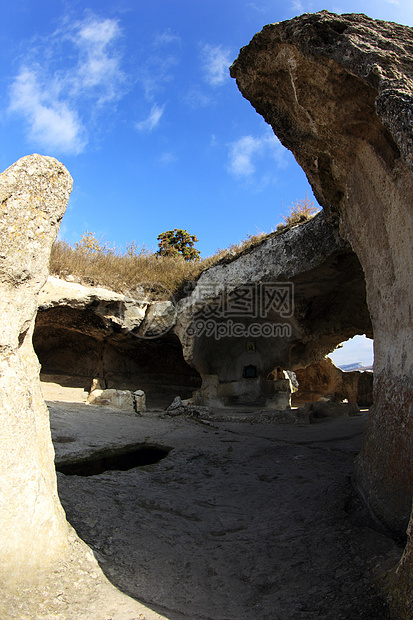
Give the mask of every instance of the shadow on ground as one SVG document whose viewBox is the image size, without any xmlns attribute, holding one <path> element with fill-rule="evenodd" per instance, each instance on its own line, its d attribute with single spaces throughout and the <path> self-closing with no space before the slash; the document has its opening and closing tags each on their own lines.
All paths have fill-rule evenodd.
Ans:
<svg viewBox="0 0 413 620">
<path fill-rule="evenodd" d="M 360 448 L 364 417 L 342 419 L 309 426 L 279 426 L 270 424 L 202 423 L 192 420 L 160 417 L 154 414 L 138 418 L 79 405 L 70 409 L 66 403 L 49 403 L 58 459 L 105 445 L 146 441 L 174 448 L 159 463 L 122 471 L 108 471 L 90 477 L 58 474 L 59 494 L 69 520 L 80 536 L 94 551 L 105 574 L 118 588 L 171 620 L 238 620 L 251 617 L 266 620 L 320 619 L 351 620 L 371 618 L 384 620 L 390 617 L 379 587 L 382 574 L 396 563 L 402 551 L 393 540 L 377 529 L 351 486 L 352 461 Z M 59 443 L 59 437 L 71 436 L 72 441 Z"/>
</svg>

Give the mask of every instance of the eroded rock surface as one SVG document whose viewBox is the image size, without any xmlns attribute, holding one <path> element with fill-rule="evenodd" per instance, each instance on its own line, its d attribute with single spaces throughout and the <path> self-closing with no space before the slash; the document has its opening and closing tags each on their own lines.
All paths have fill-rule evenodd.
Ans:
<svg viewBox="0 0 413 620">
<path fill-rule="evenodd" d="M 65 376 L 65 383 L 71 375 L 73 386 L 83 379 L 84 388 L 89 389 L 93 378 L 103 379 L 104 388 L 130 390 L 143 389 L 147 395 L 149 406 L 166 406 L 178 394 L 187 399 L 200 384 L 199 374 L 184 361 L 180 341 L 171 330 L 175 322 L 176 310 L 170 301 L 154 303 L 131 298 L 100 287 L 87 287 L 50 276 L 39 296 L 39 310 L 36 322 L 33 341 L 44 374 Z M 158 338 L 150 335 L 158 333 Z"/>
<path fill-rule="evenodd" d="M 271 236 L 258 246 L 232 260 L 226 260 L 204 272 L 190 295 L 179 302 L 176 308 L 169 302 L 141 302 L 98 287 L 87 287 L 50 277 L 39 298 L 39 309 L 34 336 L 35 348 L 45 374 L 84 377 L 85 383 L 96 377 L 102 378 L 109 389 L 145 389 L 149 405 L 167 406 L 176 394 L 187 399 L 200 385 L 199 372 L 204 380 L 195 402 L 200 405 L 217 405 L 252 404 L 283 410 L 291 403 L 283 385 L 269 377 L 275 367 L 293 368 L 305 365 L 322 357 L 342 341 L 358 333 L 371 334 L 371 324 L 365 298 L 364 276 L 356 255 L 323 215 L 319 215 L 308 223 Z M 166 316 L 168 329 L 155 338 L 147 337 L 150 330 L 162 326 Z"/>
<path fill-rule="evenodd" d="M 269 376 L 277 366 L 292 370 L 318 360 L 331 351 L 342 341 L 357 334 L 371 335 L 371 323 L 366 303 L 364 276 L 358 260 L 348 243 L 340 237 L 336 228 L 326 221 L 325 214 L 321 213 L 309 222 L 265 239 L 261 244 L 231 261 L 225 261 L 203 272 L 191 294 L 179 302 L 176 331 L 182 343 L 186 360 L 198 370 L 203 378 L 202 393 L 209 395 L 209 402 L 216 404 L 218 400 L 226 404 L 244 403 L 268 406 L 276 397 L 272 392 L 274 383 Z"/>
<path fill-rule="evenodd" d="M 371 507 L 393 530 L 404 532 L 409 519 L 413 490 L 413 368 L 412 323 L 413 211 L 411 207 L 413 156 L 412 122 L 413 108 L 413 32 L 411 28 L 391 23 L 375 21 L 363 15 L 336 15 L 323 12 L 264 27 L 240 53 L 230 71 L 242 93 L 273 128 L 283 144 L 292 151 L 306 173 L 318 200 L 332 220 L 338 221 L 342 236 L 348 239 L 360 260 L 366 277 L 367 300 L 373 326 L 375 345 L 375 403 L 370 415 L 363 447 L 357 465 L 357 481 Z M 413 598 L 410 574 L 409 597 Z"/>
<path fill-rule="evenodd" d="M 292 399 L 293 404 L 301 404 L 326 398 L 330 400 L 339 402 L 345 400 L 356 403 L 361 407 L 370 407 L 373 403 L 373 372 L 364 371 L 349 371 L 345 372 L 338 368 L 328 356 L 318 362 L 311 364 L 305 368 L 296 370 L 296 377 L 299 385 L 298 390 L 293 394 Z"/>
<path fill-rule="evenodd" d="M 115 620 L 128 620 L 139 617 L 160 620 L 162 616 L 147 609 L 115 589 L 103 575 L 91 551 L 79 539 L 67 522 L 57 495 L 55 467 L 48 412 L 41 393 L 39 378 L 39 364 L 32 345 L 32 337 L 37 307 L 37 294 L 46 281 L 50 250 L 67 204 L 73 181 L 63 165 L 51 157 L 32 155 L 21 159 L 0 175 L 0 446 L 1 450 L 0 469 L 1 490 L 0 519 L 0 617 L 4 620 L 31 620 L 43 618 L 82 620 L 111 617 Z"/>
<path fill-rule="evenodd" d="M 23 573 L 33 574 L 61 554 L 67 546 L 67 524 L 57 496 L 48 412 L 41 395 L 38 377 L 39 365 L 32 346 L 32 334 L 37 308 L 37 294 L 47 278 L 47 268 L 50 250 L 67 204 L 73 181 L 64 166 L 52 158 L 33 155 L 21 159 L 0 175 L 0 278 L 1 284 L 0 307 L 0 350 L 1 448 L 0 473 L 3 501 L 0 511 L 0 559 L 1 579 L 13 580 Z"/>
</svg>

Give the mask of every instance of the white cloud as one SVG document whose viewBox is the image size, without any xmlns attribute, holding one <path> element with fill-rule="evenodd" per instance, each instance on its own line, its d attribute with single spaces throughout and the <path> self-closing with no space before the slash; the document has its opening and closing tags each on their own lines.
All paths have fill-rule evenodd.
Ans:
<svg viewBox="0 0 413 620">
<path fill-rule="evenodd" d="M 232 144 L 230 150 L 230 171 L 237 176 L 249 176 L 254 173 L 255 167 L 252 162 L 253 157 L 261 148 L 261 144 L 260 140 L 251 136 L 245 136 Z"/>
<path fill-rule="evenodd" d="M 145 132 L 150 132 L 157 127 L 164 112 L 165 105 L 161 106 L 154 104 L 151 109 L 150 113 L 146 119 L 140 122 L 136 123 L 135 127 L 138 131 Z"/>
<path fill-rule="evenodd" d="M 301 0 L 293 0 L 292 3 L 292 9 L 298 13 L 303 13 L 304 11 L 304 6 Z"/>
<path fill-rule="evenodd" d="M 165 164 L 169 164 L 173 163 L 177 161 L 177 158 L 175 154 L 170 152 L 164 152 L 159 158 L 160 163 Z"/>
<path fill-rule="evenodd" d="M 118 100 L 123 94 L 125 75 L 121 68 L 121 57 L 113 46 L 121 34 L 117 21 L 110 19 L 103 20 L 90 15 L 87 19 L 73 24 L 68 24 L 51 35 L 42 39 L 29 49 L 26 61 L 12 82 L 9 93 L 9 111 L 20 114 L 26 122 L 29 140 L 40 147 L 66 153 L 77 154 L 83 151 L 88 141 L 87 136 L 89 125 L 93 124 L 94 115 L 102 111 L 104 104 Z M 69 42 L 71 49 L 66 48 Z"/>
<path fill-rule="evenodd" d="M 86 144 L 84 130 L 75 110 L 70 109 L 67 104 L 56 99 L 52 92 L 48 92 L 45 87 L 41 87 L 35 72 L 24 67 L 15 79 L 11 89 L 11 97 L 10 110 L 21 113 L 25 118 L 29 127 L 29 139 L 49 149 L 68 153 L 77 154 L 81 152 Z"/>
<path fill-rule="evenodd" d="M 222 47 L 221 45 L 216 46 L 205 44 L 202 48 L 201 52 L 206 82 L 213 86 L 221 85 L 229 76 L 229 67 L 231 63 L 230 50 Z"/>
<path fill-rule="evenodd" d="M 209 95 L 205 93 L 198 87 L 194 87 L 188 92 L 184 98 L 185 103 L 190 107 L 194 109 L 204 108 L 210 105 L 214 101 Z"/>
<path fill-rule="evenodd" d="M 229 145 L 229 164 L 228 168 L 231 173 L 239 177 L 252 177 L 256 171 L 256 166 L 258 161 L 263 159 L 268 160 L 269 158 L 274 159 L 279 167 L 285 167 L 285 162 L 284 155 L 286 151 L 277 138 L 272 132 L 268 131 L 264 136 L 256 137 L 250 135 L 244 136 Z"/>
<path fill-rule="evenodd" d="M 173 43 L 180 44 L 181 40 L 179 36 L 172 33 L 170 29 L 168 29 L 168 30 L 161 34 L 155 37 L 155 45 L 168 45 Z"/>
<path fill-rule="evenodd" d="M 77 66 L 72 73 L 66 76 L 67 81 L 71 83 L 72 91 L 79 92 L 87 96 L 93 96 L 98 104 L 118 99 L 122 92 L 122 85 L 126 79 L 120 65 L 120 55 L 113 49 L 113 45 L 120 36 L 121 32 L 117 22 L 111 19 L 101 20 L 93 18 L 76 24 L 68 36 L 78 50 L 79 56 Z"/>
<path fill-rule="evenodd" d="M 148 51 L 147 58 L 145 62 L 139 67 L 138 79 L 144 91 L 145 97 L 148 101 L 153 101 L 157 95 L 165 89 L 166 84 L 170 83 L 174 78 L 174 67 L 178 64 L 179 60 L 177 56 L 173 54 L 157 53 L 155 44 L 153 49 Z"/>
</svg>

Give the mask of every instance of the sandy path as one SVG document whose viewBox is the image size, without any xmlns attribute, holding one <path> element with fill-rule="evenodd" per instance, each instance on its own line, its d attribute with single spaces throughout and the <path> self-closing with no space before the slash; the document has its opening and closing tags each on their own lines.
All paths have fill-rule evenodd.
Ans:
<svg viewBox="0 0 413 620">
<path fill-rule="evenodd" d="M 350 480 L 353 458 L 360 448 L 364 417 L 348 418 L 306 426 L 230 423 L 205 424 L 181 418 L 162 418 L 153 413 L 142 417 L 120 414 L 112 410 L 79 404 L 49 402 L 57 461 L 82 455 L 99 448 L 147 441 L 174 448 L 167 457 L 157 464 L 122 472 L 112 471 L 89 477 L 58 475 L 59 494 L 71 524 L 94 551 L 106 575 L 120 589 L 170 620 L 266 620 L 388 618 L 388 613 L 375 585 L 376 577 L 396 562 L 402 551 L 391 539 L 376 529 L 352 490 Z"/>
</svg>

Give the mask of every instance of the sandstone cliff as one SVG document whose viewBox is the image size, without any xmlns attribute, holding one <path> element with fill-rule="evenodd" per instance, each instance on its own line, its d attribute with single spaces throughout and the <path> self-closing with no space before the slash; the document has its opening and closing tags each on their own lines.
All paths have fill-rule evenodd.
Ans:
<svg viewBox="0 0 413 620">
<path fill-rule="evenodd" d="M 176 395 L 187 398 L 199 387 L 199 372 L 204 378 L 204 388 L 208 384 L 209 396 L 218 404 L 255 402 L 264 406 L 275 386 L 268 376 L 278 366 L 288 369 L 304 366 L 323 357 L 342 341 L 358 333 L 371 334 L 371 325 L 366 303 L 364 277 L 356 255 L 323 215 L 319 215 L 309 222 L 270 236 L 259 245 L 231 260 L 225 260 L 203 273 L 190 294 L 175 306 L 169 302 L 149 302 L 131 298 L 97 287 L 87 287 L 50 277 L 39 295 L 39 308 L 34 335 L 34 345 L 44 373 L 82 378 L 86 388 L 96 376 L 103 379 L 107 387 L 146 390 L 149 404 L 168 405 Z M 255 368 L 256 377 L 244 377 L 246 367 Z M 267 332 L 278 325 L 282 329 L 280 333 Z M 148 337 L 153 331 L 158 334 L 158 338 Z"/>
</svg>

